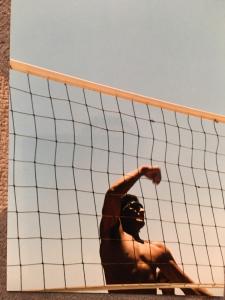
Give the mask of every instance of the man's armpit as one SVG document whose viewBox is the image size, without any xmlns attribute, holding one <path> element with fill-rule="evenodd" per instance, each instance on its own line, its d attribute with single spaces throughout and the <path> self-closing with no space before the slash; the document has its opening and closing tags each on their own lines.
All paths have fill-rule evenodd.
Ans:
<svg viewBox="0 0 225 300">
<path fill-rule="evenodd" d="M 120 233 L 122 229 L 121 227 L 121 223 L 119 219 L 117 219 L 116 223 L 112 227 L 110 231 L 110 238 L 115 240 L 118 239 L 116 240 L 120 239 L 121 234 Z"/>
<path fill-rule="evenodd" d="M 119 237 L 120 224 L 120 220 L 119 219 L 112 216 L 103 216 L 102 219 L 100 226 L 100 236 L 101 238 L 110 239 L 114 239 Z"/>
</svg>

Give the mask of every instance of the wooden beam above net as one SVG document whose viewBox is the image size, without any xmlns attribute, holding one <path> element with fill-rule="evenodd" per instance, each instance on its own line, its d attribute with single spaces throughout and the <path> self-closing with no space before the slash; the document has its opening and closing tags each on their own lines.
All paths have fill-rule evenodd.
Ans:
<svg viewBox="0 0 225 300">
<path fill-rule="evenodd" d="M 176 104 L 145 96 L 131 92 L 115 88 L 105 85 L 99 84 L 72 76 L 50 70 L 25 63 L 12 59 L 10 61 L 10 67 L 14 70 L 29 74 L 47 79 L 78 87 L 84 89 L 86 89 L 113 96 L 123 99 L 130 100 L 146 104 L 176 112 L 190 115 L 196 117 L 214 121 L 219 122 L 225 123 L 225 116 L 188 107 Z"/>
</svg>

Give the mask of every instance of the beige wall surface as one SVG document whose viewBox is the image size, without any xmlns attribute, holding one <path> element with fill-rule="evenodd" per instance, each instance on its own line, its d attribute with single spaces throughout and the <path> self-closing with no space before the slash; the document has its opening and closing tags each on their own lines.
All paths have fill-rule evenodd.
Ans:
<svg viewBox="0 0 225 300">
<path fill-rule="evenodd" d="M 7 193 L 7 178 L 8 174 L 7 169 L 8 145 L 8 74 L 9 52 L 9 44 L 10 2 L 9 0 L 0 0 L 0 290 L 1 294 L 0 298 L 5 296 L 6 278 L 6 223 Z"/>
</svg>

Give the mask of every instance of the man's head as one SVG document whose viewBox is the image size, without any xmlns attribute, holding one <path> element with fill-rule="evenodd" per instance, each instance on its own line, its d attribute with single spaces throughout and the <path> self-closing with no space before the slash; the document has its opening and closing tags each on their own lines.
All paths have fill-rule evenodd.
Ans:
<svg viewBox="0 0 225 300">
<path fill-rule="evenodd" d="M 128 232 L 133 231 L 139 231 L 144 225 L 145 224 L 144 219 L 144 210 L 142 204 L 141 204 L 136 196 L 130 194 L 126 194 L 121 200 L 121 222 L 124 230 Z"/>
</svg>

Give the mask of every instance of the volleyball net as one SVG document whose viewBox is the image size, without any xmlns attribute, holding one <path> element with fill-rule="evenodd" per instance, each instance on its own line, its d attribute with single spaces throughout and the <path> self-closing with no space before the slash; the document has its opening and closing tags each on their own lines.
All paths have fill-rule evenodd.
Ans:
<svg viewBox="0 0 225 300">
<path fill-rule="evenodd" d="M 132 193 L 138 196 L 145 209 L 145 226 L 141 233 L 143 239 L 153 241 L 161 241 L 170 249 L 178 264 L 197 284 L 149 284 L 147 288 L 192 287 L 224 288 L 225 234 L 225 117 L 165 102 L 91 82 L 11 60 L 10 101 L 9 203 L 8 210 L 8 290 L 70 290 L 78 291 L 118 289 L 118 286 L 110 286 L 106 284 L 99 254 L 100 237 L 99 229 L 105 193 L 113 182 L 121 176 L 143 164 L 159 165 L 162 172 L 162 182 L 157 186 L 151 185 L 145 178 L 141 178 L 132 189 Z M 146 288 L 146 284 L 129 285 L 129 289 Z M 126 289 L 128 285 L 120 284 L 120 290 Z"/>
</svg>

